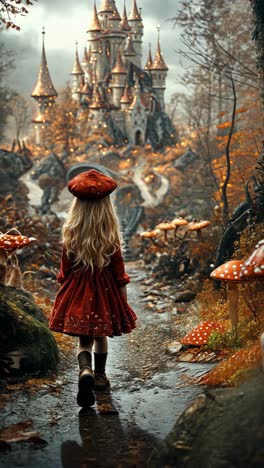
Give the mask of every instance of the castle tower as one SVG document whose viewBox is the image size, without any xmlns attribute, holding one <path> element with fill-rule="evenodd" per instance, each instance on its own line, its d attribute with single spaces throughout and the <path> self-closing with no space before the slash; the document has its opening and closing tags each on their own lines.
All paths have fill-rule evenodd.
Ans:
<svg viewBox="0 0 264 468">
<path fill-rule="evenodd" d="M 114 67 L 111 72 L 112 76 L 112 97 L 114 106 L 115 106 L 120 109 L 120 100 L 122 96 L 125 85 L 127 74 L 127 70 L 123 63 L 121 55 L 121 53 L 119 50 L 115 66 Z"/>
<path fill-rule="evenodd" d="M 145 142 L 147 126 L 147 110 L 142 98 L 142 94 L 138 78 L 134 74 L 134 79 L 135 83 L 134 88 L 134 96 L 126 116 L 126 122 L 129 138 L 130 144 L 142 146 Z"/>
<path fill-rule="evenodd" d="M 151 70 L 153 65 L 153 61 L 151 49 L 151 42 L 149 45 L 149 51 L 147 61 L 145 65 L 144 70 L 149 71 Z"/>
<path fill-rule="evenodd" d="M 137 55 L 132 43 L 131 37 L 130 33 L 127 40 L 127 44 L 124 50 L 123 55 L 127 64 L 128 60 L 129 61 L 133 63 L 137 64 Z"/>
<path fill-rule="evenodd" d="M 97 10 L 96 3 L 94 3 L 93 13 L 92 18 L 87 31 L 88 35 L 88 41 L 91 58 L 90 56 L 90 63 L 92 63 L 96 57 L 97 65 L 97 78 L 100 83 L 103 79 L 104 73 L 104 61 L 102 51 L 102 41 L 101 37 L 102 27 L 99 19 Z"/>
<path fill-rule="evenodd" d="M 138 9 L 137 5 L 136 0 L 133 0 L 132 9 L 129 16 L 128 21 L 131 28 L 131 39 L 133 47 L 136 53 L 136 58 L 135 63 L 138 67 L 142 68 L 142 40 L 144 32 L 143 31 L 144 28 L 141 16 Z"/>
<path fill-rule="evenodd" d="M 153 88 L 159 102 L 162 111 L 165 112 L 165 103 L 164 96 L 166 88 L 166 80 L 168 68 L 163 58 L 163 55 L 161 51 L 160 42 L 160 28 L 158 28 L 158 42 L 157 49 L 154 61 L 150 69 L 149 70 L 152 78 Z"/>
<path fill-rule="evenodd" d="M 124 9 L 122 19 L 120 24 L 121 30 L 127 33 L 131 32 L 131 28 L 128 22 L 127 11 L 126 12 L 126 7 L 124 4 Z"/>
<path fill-rule="evenodd" d="M 106 104 L 103 99 L 100 92 L 97 79 L 96 68 L 96 62 L 95 64 L 94 75 L 93 84 L 92 95 L 89 104 L 89 119 L 93 122 L 92 124 L 94 131 L 102 126 L 106 109 Z"/>
<path fill-rule="evenodd" d="M 124 110 L 128 110 L 132 102 L 132 97 L 129 90 L 128 84 L 126 84 L 123 95 L 122 96 L 120 100 L 121 110 L 126 111 Z"/>
<path fill-rule="evenodd" d="M 119 30 L 119 26 L 121 19 L 120 15 L 117 8 L 114 0 L 102 0 L 101 6 L 100 7 L 98 11 L 98 16 L 103 29 L 103 30 L 108 31 L 114 31 Z"/>
<path fill-rule="evenodd" d="M 72 98 L 77 101 L 80 102 L 81 96 L 81 89 L 84 83 L 83 80 L 84 76 L 84 72 L 80 64 L 77 46 L 77 41 L 76 43 L 76 47 L 75 60 L 73 68 L 71 75 L 73 76 L 72 91 Z"/>
<path fill-rule="evenodd" d="M 85 74 L 85 78 L 87 78 L 88 72 L 89 74 L 90 66 L 90 55 L 87 51 L 86 47 L 84 47 L 84 53 L 83 57 L 81 61 L 81 66 Z M 87 81 L 87 80 L 88 79 L 84 80 Z"/>
<path fill-rule="evenodd" d="M 31 95 L 37 102 L 38 106 L 38 114 L 33 121 L 35 124 L 35 130 L 36 144 L 41 145 L 43 139 L 42 137 L 46 127 L 49 122 L 49 110 L 53 105 L 55 100 L 58 95 L 54 87 L 50 76 L 48 67 L 47 62 L 45 50 L 45 40 L 44 42 L 45 31 L 43 27 L 42 36 L 43 34 L 42 49 L 42 54 L 39 72 L 37 81 Z"/>
</svg>

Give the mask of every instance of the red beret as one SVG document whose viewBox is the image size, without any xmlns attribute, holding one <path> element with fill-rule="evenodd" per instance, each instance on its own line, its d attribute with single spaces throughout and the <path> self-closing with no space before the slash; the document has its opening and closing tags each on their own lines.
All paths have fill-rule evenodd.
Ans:
<svg viewBox="0 0 264 468">
<path fill-rule="evenodd" d="M 68 188 L 71 193 L 76 197 L 81 200 L 86 200 L 99 199 L 103 198 L 107 196 L 114 191 L 117 186 L 116 182 L 110 177 L 93 169 L 86 172 L 84 172 L 73 178 L 68 184 Z"/>
</svg>

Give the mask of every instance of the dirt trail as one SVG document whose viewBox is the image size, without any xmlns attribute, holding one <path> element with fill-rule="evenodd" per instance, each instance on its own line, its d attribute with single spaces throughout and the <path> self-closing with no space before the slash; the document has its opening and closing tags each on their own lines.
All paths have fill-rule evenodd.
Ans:
<svg viewBox="0 0 264 468">
<path fill-rule="evenodd" d="M 132 334 L 108 340 L 110 345 L 108 367 L 108 374 L 111 381 L 111 394 L 97 396 L 97 406 L 89 411 L 79 410 L 75 401 L 78 371 L 74 354 L 70 357 L 71 367 L 67 360 L 67 368 L 61 369 L 54 387 L 41 389 L 34 397 L 19 392 L 15 401 L 9 402 L 1 416 L 1 426 L 5 427 L 15 423 L 31 419 L 33 423 L 33 430 L 41 432 L 41 436 L 47 443 L 45 447 L 35 449 L 32 445 L 24 442 L 13 443 L 11 451 L 0 455 L 0 467 L 50 468 L 105 467 L 147 467 L 146 461 L 152 451 L 169 432 L 180 414 L 201 390 L 197 386 L 184 384 L 183 375 L 199 375 L 208 370 L 206 365 L 177 363 L 165 353 L 165 343 L 175 340 L 176 331 L 166 313 L 159 314 L 142 310 L 139 298 L 141 291 L 137 282 L 132 282 L 128 289 L 129 301 L 138 315 L 138 327 Z M 138 274 L 131 263 L 128 268 L 128 273 L 136 279 Z"/>
</svg>

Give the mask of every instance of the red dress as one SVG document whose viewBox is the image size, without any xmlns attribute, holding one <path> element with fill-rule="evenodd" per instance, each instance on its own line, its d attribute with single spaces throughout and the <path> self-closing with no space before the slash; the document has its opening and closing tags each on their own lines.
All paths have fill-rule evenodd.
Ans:
<svg viewBox="0 0 264 468">
<path fill-rule="evenodd" d="M 110 264 L 103 269 L 102 272 L 96 271 L 92 274 L 89 268 L 83 268 L 73 271 L 73 263 L 67 255 L 65 249 L 63 250 L 60 269 L 57 279 L 61 283 L 61 287 L 56 297 L 49 324 L 49 328 L 54 331 L 72 335 L 99 336 L 119 336 L 125 333 L 130 333 L 136 326 L 136 321 L 137 317 L 120 292 L 120 287 L 124 286 L 130 282 L 129 276 L 125 273 L 123 257 L 120 250 L 111 256 Z"/>
</svg>

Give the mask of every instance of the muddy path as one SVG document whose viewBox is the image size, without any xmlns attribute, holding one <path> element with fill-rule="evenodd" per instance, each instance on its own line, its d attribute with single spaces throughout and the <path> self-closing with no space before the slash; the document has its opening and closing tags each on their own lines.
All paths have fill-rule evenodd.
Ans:
<svg viewBox="0 0 264 468">
<path fill-rule="evenodd" d="M 179 333 L 166 313 L 160 314 L 144 310 L 140 300 L 142 289 L 137 281 L 139 274 L 132 263 L 128 265 L 128 273 L 135 279 L 128 287 L 129 302 L 138 315 L 138 328 L 130 335 L 109 339 L 109 356 L 107 370 L 111 383 L 111 392 L 107 394 L 97 394 L 97 404 L 90 410 L 80 410 L 75 401 L 78 375 L 75 353 L 71 352 L 66 361 L 62 360 L 56 381 L 51 385 L 46 385 L 33 395 L 21 391 L 9 402 L 1 413 L 1 428 L 15 423 L 32 420 L 32 430 L 40 432 L 42 441 L 41 445 L 23 442 L 12 443 L 10 450 L 0 454 L 0 467 L 50 468 L 101 467 L 146 467 L 148 458 L 152 451 L 166 436 L 183 410 L 203 390 L 191 383 L 186 383 L 186 377 L 197 376 L 209 370 L 209 365 L 199 364 L 176 363 L 175 358 L 166 354 L 166 345 L 177 338 Z"/>
</svg>

